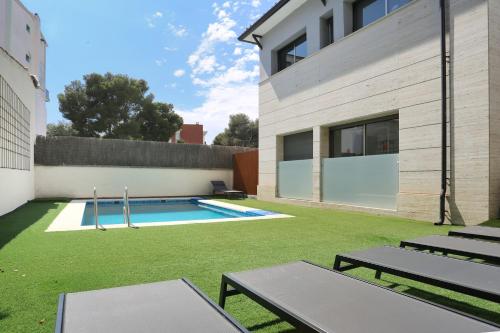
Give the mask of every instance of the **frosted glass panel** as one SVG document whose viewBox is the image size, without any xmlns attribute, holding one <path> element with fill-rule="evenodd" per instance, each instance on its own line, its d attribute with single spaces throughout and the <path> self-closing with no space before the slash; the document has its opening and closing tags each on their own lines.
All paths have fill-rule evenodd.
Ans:
<svg viewBox="0 0 500 333">
<path fill-rule="evenodd" d="M 304 199 L 312 199 L 312 160 L 297 160 L 293 161 L 281 161 L 278 165 L 278 195 L 283 198 Z"/>
<path fill-rule="evenodd" d="M 322 159 L 323 175 L 322 179 L 323 201 L 341 203 L 375 208 L 392 209 L 396 209 L 396 200 L 399 189 L 399 175 L 398 154 L 391 154 L 387 155 L 382 155 L 336 158 Z"/>
</svg>

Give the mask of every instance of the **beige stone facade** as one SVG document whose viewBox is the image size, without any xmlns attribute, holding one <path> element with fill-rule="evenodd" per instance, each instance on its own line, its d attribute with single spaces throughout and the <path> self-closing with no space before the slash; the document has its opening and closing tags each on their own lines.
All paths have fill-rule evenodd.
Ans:
<svg viewBox="0 0 500 333">
<path fill-rule="evenodd" d="M 286 37 L 287 25 L 300 26 L 301 15 L 332 8 L 335 20 L 348 21 L 340 17 L 350 11 L 335 12 L 342 0 L 328 0 L 325 6 L 317 0 L 306 2 L 262 37 L 261 66 L 261 80 L 259 90 L 260 155 L 258 197 L 264 200 L 277 200 L 307 205 L 337 207 L 395 215 L 434 222 L 438 220 L 441 171 L 441 132 L 440 17 L 439 0 L 415 0 L 406 6 L 353 33 L 347 27 L 340 36 L 337 30 L 334 44 L 315 50 L 311 40 L 318 37 L 306 27 L 309 49 L 309 57 L 273 75 L 269 59 L 275 54 L 276 40 Z M 447 217 L 453 224 L 476 224 L 498 216 L 500 196 L 500 4 L 497 0 L 450 0 L 448 4 L 448 50 L 450 58 L 448 81 L 448 157 L 449 185 L 447 199 Z M 329 152 L 328 129 L 333 126 L 393 114 L 399 114 L 399 190 L 396 210 L 383 210 L 372 207 L 358 207 L 322 202 L 321 159 L 327 157 Z M 293 200 L 277 197 L 277 166 L 283 155 L 283 136 L 313 129 L 313 195 L 311 200 Z"/>
</svg>

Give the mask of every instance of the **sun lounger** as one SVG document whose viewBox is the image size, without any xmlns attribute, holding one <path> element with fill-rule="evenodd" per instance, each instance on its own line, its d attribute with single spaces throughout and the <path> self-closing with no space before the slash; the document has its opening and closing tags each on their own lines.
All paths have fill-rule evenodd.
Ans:
<svg viewBox="0 0 500 333">
<path fill-rule="evenodd" d="M 451 236 L 458 236 L 467 238 L 471 238 L 482 239 L 492 241 L 500 241 L 500 228 L 490 227 L 472 226 L 461 229 L 450 231 L 449 234 Z"/>
<path fill-rule="evenodd" d="M 243 191 L 233 190 L 229 190 L 226 185 L 224 181 L 211 181 L 213 188 L 213 194 L 216 195 L 224 195 L 228 198 L 230 199 L 235 198 L 245 198 L 246 196 L 244 192 Z"/>
<path fill-rule="evenodd" d="M 118 332 L 122 333 L 143 332 L 169 332 L 182 333 L 205 332 L 219 333 L 224 332 L 248 332 L 192 284 L 187 279 L 99 290 L 65 294 L 60 295 L 56 327 L 56 333 L 95 333 L 104 332 L 109 333 Z"/>
<path fill-rule="evenodd" d="M 345 271 L 359 267 L 366 267 L 377 271 L 377 279 L 381 273 L 386 273 L 452 290 L 496 302 L 500 302 L 500 267 L 431 254 L 394 247 L 387 246 L 346 254 L 337 255 L 334 264 L 334 270 Z"/>
<path fill-rule="evenodd" d="M 420 333 L 424 332 L 443 333 L 473 333 L 498 331 L 498 327 L 475 318 L 384 288 L 353 277 L 305 262 L 296 262 L 288 264 L 242 272 L 223 274 L 219 304 L 224 308 L 226 297 L 242 293 L 303 332 L 354 333 L 366 332 L 375 333 Z"/>
<path fill-rule="evenodd" d="M 402 241 L 400 247 L 410 247 L 419 250 L 428 250 L 432 252 L 440 252 L 445 255 L 450 254 L 488 261 L 488 262 L 499 265 L 500 263 L 500 244 L 484 241 L 454 237 L 433 235 L 412 240 Z"/>
</svg>

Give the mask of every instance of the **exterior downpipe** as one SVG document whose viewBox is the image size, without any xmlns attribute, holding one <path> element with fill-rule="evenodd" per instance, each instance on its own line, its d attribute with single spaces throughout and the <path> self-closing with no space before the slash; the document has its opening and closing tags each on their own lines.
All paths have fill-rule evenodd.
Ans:
<svg viewBox="0 0 500 333">
<path fill-rule="evenodd" d="M 442 225 L 445 223 L 446 215 L 446 202 L 447 180 L 447 81 L 446 83 L 447 66 L 446 31 L 446 0 L 440 0 L 441 22 L 441 73 L 442 117 L 441 164 L 441 181 L 440 202 L 439 221 L 434 225 Z"/>
</svg>

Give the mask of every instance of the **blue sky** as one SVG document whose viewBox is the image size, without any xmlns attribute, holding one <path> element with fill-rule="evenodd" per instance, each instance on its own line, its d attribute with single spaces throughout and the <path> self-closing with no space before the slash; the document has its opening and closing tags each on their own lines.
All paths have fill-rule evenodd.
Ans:
<svg viewBox="0 0 500 333">
<path fill-rule="evenodd" d="M 125 74 L 148 81 L 151 91 L 158 101 L 173 103 L 177 112 L 183 116 L 186 123 L 200 122 L 206 126 L 208 142 L 227 125 L 229 114 L 243 112 L 256 119 L 258 113 L 258 50 L 254 46 L 237 42 L 237 36 L 249 25 L 273 5 L 274 0 L 187 1 L 183 0 L 73 0 L 69 1 L 51 0 L 23 0 L 24 4 L 33 12 L 39 13 L 42 21 L 42 30 L 48 42 L 47 57 L 47 86 L 51 94 L 51 101 L 48 105 L 48 122 L 53 123 L 62 119 L 58 109 L 57 96 L 71 80 L 81 79 L 84 74 L 93 72 L 102 73 L 109 72 Z"/>
</svg>

